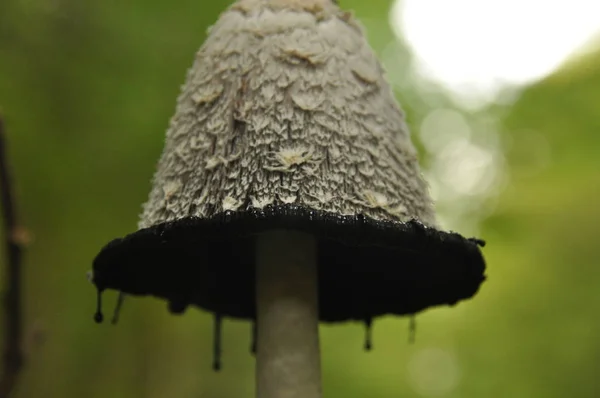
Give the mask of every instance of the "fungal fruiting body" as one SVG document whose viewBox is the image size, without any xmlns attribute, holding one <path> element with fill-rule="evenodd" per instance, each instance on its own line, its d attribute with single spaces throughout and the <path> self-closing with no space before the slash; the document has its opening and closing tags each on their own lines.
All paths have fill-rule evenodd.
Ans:
<svg viewBox="0 0 600 398">
<path fill-rule="evenodd" d="M 137 231 L 106 245 L 95 258 L 93 282 L 99 290 L 112 289 L 134 296 L 150 295 L 167 300 L 177 313 L 192 305 L 221 316 L 256 320 L 256 236 L 274 230 L 290 230 L 310 234 L 316 241 L 319 319 L 324 322 L 361 321 L 369 327 L 375 318 L 386 314 L 411 316 L 429 307 L 454 304 L 474 296 L 484 279 L 485 263 L 479 247 L 484 242 L 438 229 L 432 204 L 405 121 L 383 71 L 357 22 L 330 0 L 239 0 L 223 13 L 212 29 L 189 71 L 166 135 L 166 142 Z"/>
</svg>

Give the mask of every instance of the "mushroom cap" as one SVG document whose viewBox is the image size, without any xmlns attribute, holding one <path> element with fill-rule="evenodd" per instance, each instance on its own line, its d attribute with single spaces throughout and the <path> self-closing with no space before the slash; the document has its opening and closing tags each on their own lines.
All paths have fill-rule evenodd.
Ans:
<svg viewBox="0 0 600 398">
<path fill-rule="evenodd" d="M 325 321 L 362 320 L 385 314 L 413 314 L 434 305 L 452 305 L 475 294 L 484 278 L 485 264 L 479 248 L 480 241 L 436 229 L 435 215 L 404 118 L 382 69 L 356 21 L 328 0 L 240 0 L 221 16 L 198 53 L 182 91 L 166 137 L 166 143 L 140 223 L 140 230 L 106 245 L 94 260 L 94 282 L 100 290 L 109 288 L 136 295 L 153 295 L 168 300 L 173 311 L 179 312 L 190 304 L 230 317 L 255 318 L 254 240 L 257 234 L 272 229 L 293 229 L 313 234 L 318 242 L 320 320 Z"/>
</svg>

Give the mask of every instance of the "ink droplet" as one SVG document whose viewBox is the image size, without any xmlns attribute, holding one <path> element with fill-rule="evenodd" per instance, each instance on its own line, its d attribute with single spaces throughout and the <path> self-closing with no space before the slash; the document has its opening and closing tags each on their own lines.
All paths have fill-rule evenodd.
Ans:
<svg viewBox="0 0 600 398">
<path fill-rule="evenodd" d="M 104 318 L 102 312 L 102 291 L 99 289 L 97 289 L 97 305 L 96 312 L 94 315 L 94 321 L 97 323 L 102 323 Z"/>
<path fill-rule="evenodd" d="M 184 313 L 189 305 L 189 301 L 186 299 L 182 297 L 176 297 L 178 298 L 173 298 L 169 301 L 168 306 L 169 311 L 173 314 L 180 315 Z"/>
<path fill-rule="evenodd" d="M 414 345 L 416 333 L 416 324 L 415 315 L 412 315 L 409 322 L 409 343 Z"/>
<path fill-rule="evenodd" d="M 217 372 L 221 370 L 221 363 L 219 362 L 214 362 L 213 365 L 213 370 Z"/>
<path fill-rule="evenodd" d="M 372 318 L 370 317 L 365 320 L 365 334 L 364 351 L 368 351 L 372 350 Z"/>
</svg>

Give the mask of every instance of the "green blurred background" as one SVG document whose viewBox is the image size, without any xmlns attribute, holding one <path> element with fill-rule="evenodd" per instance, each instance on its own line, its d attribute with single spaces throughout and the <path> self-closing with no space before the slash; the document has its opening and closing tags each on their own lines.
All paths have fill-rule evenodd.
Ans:
<svg viewBox="0 0 600 398">
<path fill-rule="evenodd" d="M 216 375 L 211 369 L 212 317 L 194 308 L 181 317 L 169 315 L 164 302 L 149 298 L 128 300 L 119 326 L 92 322 L 96 293 L 84 277 L 98 249 L 109 240 L 133 231 L 146 196 L 179 88 L 208 27 L 230 1 L 158 1 L 0 0 L 0 104 L 6 119 L 20 215 L 34 239 L 26 255 L 24 288 L 27 362 L 14 397 L 204 397 L 208 398 L 253 397 L 254 358 L 249 354 L 250 324 L 227 320 L 224 325 L 224 370 Z M 359 323 L 321 327 L 325 397 L 600 397 L 600 247 L 598 239 L 600 220 L 600 53 L 592 51 L 569 62 L 544 80 L 518 90 L 511 98 L 476 110 L 464 109 L 433 83 L 415 83 L 409 70 L 412 53 L 388 25 L 389 0 L 341 0 L 342 7 L 354 10 L 367 29 L 369 40 L 387 68 L 405 110 L 445 227 L 487 239 L 488 279 L 475 299 L 452 308 L 432 309 L 418 316 L 416 342 L 408 345 L 408 319 L 386 318 L 375 323 L 373 352 L 362 352 L 363 327 Z M 469 145 L 482 153 L 479 170 L 466 170 L 482 177 L 453 192 L 449 171 L 457 154 L 436 151 L 435 128 L 453 120 L 469 126 Z M 106 311 L 115 303 L 116 294 L 106 294 Z"/>
</svg>

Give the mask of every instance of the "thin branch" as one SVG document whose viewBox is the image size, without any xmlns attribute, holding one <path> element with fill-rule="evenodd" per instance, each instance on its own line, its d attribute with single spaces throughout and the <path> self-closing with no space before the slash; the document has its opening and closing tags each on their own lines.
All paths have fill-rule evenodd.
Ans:
<svg viewBox="0 0 600 398">
<path fill-rule="evenodd" d="M 15 386 L 24 361 L 22 346 L 23 336 L 22 332 L 21 271 L 22 248 L 24 244 L 23 231 L 18 224 L 7 156 L 5 131 L 4 130 L 4 121 L 0 113 L 0 195 L 2 202 L 2 213 L 4 225 L 5 247 L 7 260 L 5 293 L 4 300 L 4 330 L 3 374 L 0 378 L 0 398 L 8 398 Z"/>
</svg>

